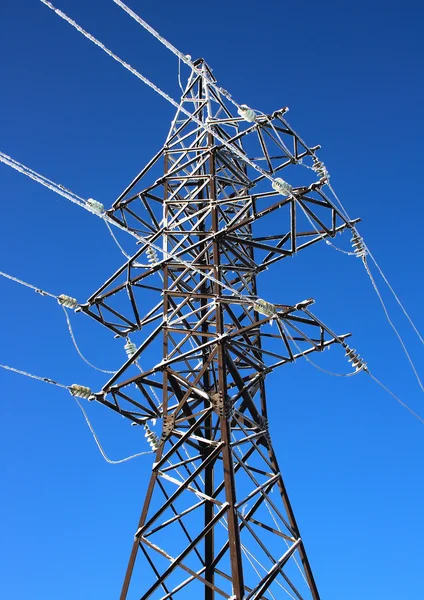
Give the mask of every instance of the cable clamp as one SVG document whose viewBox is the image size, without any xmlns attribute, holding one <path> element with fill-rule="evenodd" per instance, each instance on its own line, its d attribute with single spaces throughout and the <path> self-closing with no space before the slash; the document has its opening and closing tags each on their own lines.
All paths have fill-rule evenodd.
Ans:
<svg viewBox="0 0 424 600">
<path fill-rule="evenodd" d="M 46 292 L 43 290 L 39 288 L 38 288 L 34 290 L 35 292 L 36 293 L 37 293 L 43 296 L 48 296 L 47 292 Z"/>
<path fill-rule="evenodd" d="M 300 302 L 295 305 L 294 304 L 294 309 L 297 310 L 302 310 L 315 303 L 315 300 L 311 298 Z"/>
</svg>

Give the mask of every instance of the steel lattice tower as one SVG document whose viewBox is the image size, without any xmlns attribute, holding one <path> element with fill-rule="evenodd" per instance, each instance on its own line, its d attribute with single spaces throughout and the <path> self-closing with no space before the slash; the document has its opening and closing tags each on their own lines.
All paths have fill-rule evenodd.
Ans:
<svg viewBox="0 0 424 600">
<path fill-rule="evenodd" d="M 322 190 L 325 180 L 295 187 L 287 197 L 273 190 L 267 179 L 250 169 L 237 154 L 247 152 L 273 175 L 280 172 L 289 175 L 303 158 L 312 156 L 317 148 L 308 148 L 284 120 L 285 109 L 256 118 L 252 124 L 233 114 L 221 96 L 209 84 L 215 81 L 209 68 L 201 58 L 195 63 L 202 74 L 192 71 L 180 105 L 226 140 L 238 153 L 231 150 L 179 110 L 176 115 L 164 146 L 119 197 L 107 214 L 163 250 L 163 254 L 141 241 L 139 250 L 87 301 L 82 310 L 123 338 L 141 338 L 136 351 L 96 396 L 96 400 L 145 428 L 157 450 L 120 600 L 130 597 L 146 599 L 190 598 L 250 600 L 262 598 L 320 598 L 272 446 L 268 426 L 265 379 L 275 368 L 336 343 L 345 346 L 346 335 L 337 336 L 309 311 L 310 300 L 293 305 L 265 303 L 258 298 L 257 279 L 262 272 L 285 257 L 352 226 L 329 201 Z M 301 169 L 302 173 L 317 178 L 314 172 Z"/>
</svg>

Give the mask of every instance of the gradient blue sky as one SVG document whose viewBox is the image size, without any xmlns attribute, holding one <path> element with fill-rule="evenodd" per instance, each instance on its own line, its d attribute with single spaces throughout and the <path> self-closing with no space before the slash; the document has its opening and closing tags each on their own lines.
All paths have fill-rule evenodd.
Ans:
<svg viewBox="0 0 424 600">
<path fill-rule="evenodd" d="M 419 1 L 297 2 L 283 1 L 204 3 L 188 0 L 181 3 L 132 0 L 129 4 L 181 50 L 209 61 L 219 82 L 238 100 L 267 112 L 288 104 L 289 120 L 310 145 L 320 144 L 334 184 L 352 217 L 362 217 L 361 232 L 422 330 L 422 204 L 423 8 Z M 423 427 L 363 374 L 351 379 L 331 378 L 298 361 L 270 380 L 271 433 L 323 600 L 420 600 L 424 597 L 422 540 L 424 535 Z M 2 488 L 1 500 L 0 597 L 18 599 L 117 599 L 148 477 L 149 458 L 114 467 L 103 462 L 72 398 L 64 391 L 2 371 L 2 410 L 0 448 Z M 0 149 L 85 197 L 95 197 L 108 206 L 162 143 L 174 109 L 35 0 L 0 3 Z M 58 294 L 67 293 L 84 301 L 122 261 L 102 222 L 1 164 L 1 269 Z M 287 304 L 314 296 L 316 314 L 338 332 L 352 331 L 352 344 L 365 357 L 372 371 L 415 409 L 424 414 L 423 396 L 395 337 L 390 330 L 360 262 L 322 244 L 278 265 L 274 280 L 263 278 L 261 296 Z M 2 316 L 0 361 L 66 383 L 81 383 L 99 389 L 106 378 L 83 364 L 72 348 L 61 309 L 53 302 L 3 279 L 0 283 Z M 177 60 L 109 0 L 57 0 L 57 5 L 173 96 L 178 97 Z M 88 405 L 88 410 L 109 455 L 115 459 L 146 448 L 140 431 L 100 406 Z M 109 370 L 123 362 L 122 344 L 84 316 L 73 317 L 79 344 L 92 362 Z M 387 302 L 419 368 L 422 364 L 422 347 L 390 297 Z M 347 367 L 337 351 L 325 363 L 342 372 Z"/>
</svg>

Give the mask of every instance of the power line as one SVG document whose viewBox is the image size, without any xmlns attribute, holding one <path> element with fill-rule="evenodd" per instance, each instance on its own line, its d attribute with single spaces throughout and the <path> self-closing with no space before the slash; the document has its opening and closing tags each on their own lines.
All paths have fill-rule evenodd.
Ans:
<svg viewBox="0 0 424 600">
<path fill-rule="evenodd" d="M 179 103 L 146 77 L 110 50 L 101 42 L 85 30 L 61 10 L 55 8 L 54 5 L 46 0 L 39 0 L 93 43 L 100 48 L 112 58 L 128 70 L 145 84 L 152 89 L 205 131 L 209 133 L 242 161 L 258 172 L 272 183 L 276 184 L 276 179 L 258 165 L 237 148 L 234 144 L 229 143 L 226 139 L 222 137 L 209 125 L 198 118 L 183 107 L 181 102 Z M 195 71 L 205 78 L 205 75 L 193 65 Z M 185 62 L 192 64 L 182 53 L 179 53 L 180 57 L 184 57 Z M 236 106 L 240 106 L 232 100 L 230 101 Z M 212 81 L 208 79 L 208 84 L 213 85 Z M 334 205 L 329 201 L 333 208 L 338 211 Z M 221 88 L 216 87 L 220 92 L 222 94 Z M 296 197 L 292 196 L 295 201 L 297 201 Z M 309 148 L 305 143 L 305 148 Z M 299 140 L 303 142 L 299 136 Z M 225 97 L 229 97 L 224 94 Z"/>
<path fill-rule="evenodd" d="M 70 24 L 91 41 L 165 99 L 204 129 L 210 133 L 226 147 L 228 148 L 242 160 L 269 180 L 275 183 L 275 179 L 241 152 L 233 145 L 229 144 L 226 140 L 222 138 L 210 127 L 186 110 L 177 102 L 152 82 L 111 51 L 103 44 L 86 31 L 64 13 L 54 7 L 51 3 L 46 0 L 39 0 L 59 16 Z M 119 0 L 113 1 L 122 8 L 133 18 L 169 49 L 175 54 L 193 70 L 202 76 L 205 76 L 184 54 L 179 51 L 156 31 L 135 13 Z M 373 257 L 372 258 L 398 303 L 422 342 L 424 341 L 406 310 L 401 303 L 390 284 Z M 232 98 L 230 94 L 209 80 L 210 85 L 215 88 L 235 106 L 240 107 Z M 344 213 L 350 219 L 344 206 L 329 183 L 329 187 Z M 342 252 L 347 252 L 340 249 L 335 246 L 328 240 L 326 240 L 327 244 Z M 296 133 L 299 140 L 308 148 L 308 147 Z M 295 201 L 298 201 L 294 195 L 290 194 Z"/>
<path fill-rule="evenodd" d="M 183 62 L 193 71 L 199 75 L 204 76 L 201 70 L 191 61 L 191 57 L 184 54 L 180 51 L 165 38 L 159 34 L 156 30 L 145 21 L 120 0 L 112 0 L 146 30 Z M 240 109 L 240 106 L 232 97 L 230 93 L 211 81 L 210 80 L 210 85 L 236 107 Z"/>
<path fill-rule="evenodd" d="M 347 373 L 336 373 L 323 368 L 318 365 L 313 361 L 304 353 L 303 356 L 307 362 L 311 364 L 315 368 L 326 374 L 333 376 L 340 377 L 351 377 L 356 375 L 364 369 L 363 365 L 360 369 Z M 281 318 L 277 315 L 277 319 L 288 338 L 292 341 L 298 352 L 302 353 L 302 350 L 293 337 L 290 333 L 287 327 Z M 281 338 L 283 338 L 280 331 Z"/>
<path fill-rule="evenodd" d="M 99 41 L 84 30 L 64 13 L 45 0 L 40 0 L 47 6 L 111 56 L 140 79 L 190 117 L 202 127 L 211 133 L 220 141 L 243 160 L 270 180 L 275 181 L 265 171 L 256 165 L 234 147 L 229 144 L 201 121 L 197 119 L 151 82 L 109 50 Z M 99 216 L 108 224 L 108 221 L 129 233 L 133 233 L 129 229 L 121 226 L 104 214 L 100 214 L 94 209 L 82 198 L 33 171 L 0 151 L 0 160 L 6 164 L 28 176 L 74 203 Z M 405 343 L 391 320 L 380 293 L 369 269 L 364 260 L 363 262 L 369 277 L 382 305 L 389 323 L 394 330 L 410 363 L 421 389 L 424 391 L 424 387 L 413 362 L 407 350 Z M 239 297 L 244 297 L 239 292 L 197 269 L 179 258 L 172 255 L 173 259 L 178 260 L 188 268 L 198 272 L 203 276 L 217 283 Z M 423 340 L 414 324 L 372 255 L 370 255 L 400 305 L 422 342 Z M 143 237 L 137 234 L 132 234 L 148 245 L 165 254 L 162 248 L 153 244 Z M 320 236 L 324 238 L 323 234 L 319 231 L 302 205 L 298 203 L 309 221 Z M 329 187 L 345 214 L 349 218 L 347 211 L 341 201 L 335 193 L 332 187 Z M 43 291 L 9 276 L 9 278 L 28 286 L 43 294 Z M 325 241 L 339 251 L 346 252 L 334 246 L 326 238 Z M 185 61 L 191 65 L 191 61 L 184 57 Z M 46 292 L 45 295 L 56 297 Z M 113 233 L 108 227 L 114 238 Z M 295 196 L 292 197 L 297 200 Z M 121 247 L 122 252 L 125 253 Z"/>
<path fill-rule="evenodd" d="M 333 376 L 344 377 L 349 377 L 357 374 L 362 371 L 366 372 L 370 377 L 388 393 L 402 406 L 408 410 L 413 416 L 423 424 L 424 424 L 424 419 L 416 413 L 404 402 L 393 392 L 387 387 L 370 372 L 369 368 L 365 364 L 359 369 L 349 374 L 341 374 L 332 372 L 322 368 L 310 359 L 304 354 L 304 358 L 315 368 L 326 374 Z M 286 334 L 293 343 L 299 352 L 301 352 L 300 348 L 294 339 L 290 334 L 286 326 L 282 321 L 277 315 L 277 320 L 279 321 L 283 328 Z"/>
<path fill-rule="evenodd" d="M 124 256 L 130 261 L 131 257 L 123 248 L 119 242 L 112 229 L 109 223 L 105 220 L 105 224 L 112 238 L 119 249 Z"/>
<path fill-rule="evenodd" d="M 404 306 L 381 268 L 367 245 L 355 227 L 353 227 L 354 232 L 359 236 L 367 253 L 375 265 L 384 281 L 412 327 L 419 339 L 424 345 L 424 340 L 415 324 Z M 329 179 L 329 175 L 327 175 L 326 184 L 334 197 L 346 219 L 350 222 L 351 220 L 347 210 L 331 184 Z M 339 248 L 327 240 L 325 240 L 327 244 L 333 247 L 334 249 L 347 255 L 355 255 L 355 252 L 349 252 Z M 367 269 L 366 269 L 375 290 L 377 292 L 375 282 Z M 315 229 L 317 231 L 318 231 L 307 214 L 305 210 L 303 210 L 306 216 Z M 301 162 L 302 166 L 312 170 L 314 170 L 314 168 Z"/>
<path fill-rule="evenodd" d="M 43 296 L 50 297 L 57 300 L 64 312 L 70 336 L 74 346 L 77 352 L 83 361 L 91 367 L 103 373 L 112 374 L 116 373 L 116 371 L 105 370 L 97 367 L 85 358 L 78 345 L 74 334 L 68 313 L 63 303 L 64 296 L 60 297 L 45 291 L 29 283 L 3 272 L 0 272 L 0 276 L 4 277 L 21 285 L 31 289 Z M 69 297 L 65 297 L 72 301 L 76 303 L 75 299 Z"/>
<path fill-rule="evenodd" d="M 414 323 L 393 288 L 382 270 L 371 252 L 367 246 L 366 247 L 368 254 L 374 263 L 379 272 L 395 299 L 417 335 L 421 342 L 424 344 L 424 340 Z"/>
<path fill-rule="evenodd" d="M 380 293 L 370 270 L 367 264 L 366 260 L 363 260 L 364 266 L 368 274 L 374 289 L 379 299 L 381 304 L 387 320 L 398 338 L 400 343 L 409 362 L 413 371 L 422 391 L 424 392 L 424 387 L 422 382 L 420 378 L 414 363 L 406 347 L 406 345 L 402 337 L 394 324 L 391 319 L 389 313 L 382 297 Z"/>
<path fill-rule="evenodd" d="M 85 30 L 62 11 L 54 7 L 51 3 L 46 0 L 39 0 L 88 39 L 134 75 L 163 98 L 198 125 L 213 136 L 239 158 L 272 182 L 274 178 L 235 147 L 235 145 L 230 144 L 213 129 L 187 110 L 179 103 L 146 77 L 110 50 L 100 41 Z"/>
<path fill-rule="evenodd" d="M 415 418 L 423 424 L 424 424 L 424 418 L 423 418 L 416 413 L 404 402 L 393 392 L 380 381 L 371 373 L 367 371 L 371 378 L 388 393 L 403 407 L 409 411 Z"/>
<path fill-rule="evenodd" d="M 46 377 L 43 377 L 28 373 L 22 370 L 17 369 L 6 365 L 0 364 L 0 368 L 17 373 L 18 374 L 25 376 L 29 378 L 44 382 L 61 388 L 69 390 L 71 388 L 54 380 Z"/>
<path fill-rule="evenodd" d="M 53 183 L 48 179 L 25 166 L 14 159 L 8 160 L 10 158 L 0 151 L 0 161 L 9 166 L 15 169 L 77 205 L 83 208 L 92 214 L 128 233 L 143 243 L 149 248 L 152 248 L 161 253 L 164 261 L 174 260 L 188 269 L 217 284 L 239 298 L 248 303 L 253 303 L 249 299 L 235 289 L 184 260 L 176 254 L 169 253 L 157 244 L 153 243 L 147 238 L 133 231 L 122 225 L 117 221 L 108 216 L 106 212 L 100 212 L 92 207 L 88 202 L 59 185 Z M 184 254 L 185 249 L 179 251 Z"/>
<path fill-rule="evenodd" d="M 108 464 L 120 464 L 144 455 L 151 454 L 153 451 L 148 451 L 137 453 L 119 460 L 113 460 L 108 457 L 104 450 L 104 449 L 86 412 L 76 396 L 72 394 L 84 416 L 86 422 L 101 454 Z M 36 380 L 53 385 L 60 388 L 68 390 L 71 393 L 72 386 L 68 386 L 55 381 L 49 378 L 31 374 L 22 370 L 6 365 L 0 364 L 0 368 L 19 374 L 28 378 Z"/>
<path fill-rule="evenodd" d="M 82 353 L 78 345 L 74 334 L 69 316 L 66 308 L 62 306 L 65 316 L 68 328 L 69 333 L 74 346 L 78 354 L 83 361 L 88 365 L 94 369 L 100 372 L 107 374 L 114 374 L 118 371 L 106 370 L 102 369 L 96 366 L 89 361 Z"/>
<path fill-rule="evenodd" d="M 394 289 L 373 255 L 369 248 L 366 244 L 362 237 L 361 238 L 366 250 L 371 259 L 374 263 L 384 281 L 409 322 L 419 339 L 424 345 L 424 340 L 415 324 L 404 306 L 400 300 Z M 327 184 L 335 199 L 338 203 L 348 220 L 351 221 L 348 213 L 342 202 L 332 186 L 328 180 Z M 371 275 L 370 278 L 374 287 L 375 283 Z M 370 273 L 367 270 L 369 277 Z"/>
<path fill-rule="evenodd" d="M 135 458 L 153 453 L 152 450 L 141 452 L 131 455 L 122 459 L 114 460 L 110 459 L 106 454 L 98 437 L 91 423 L 85 410 L 79 401 L 75 396 L 74 398 L 80 409 L 91 432 L 98 448 L 105 461 L 112 465 L 121 464 L 129 461 Z"/>
<path fill-rule="evenodd" d="M 46 291 L 31 284 L 17 278 L 6 273 L 0 271 L 0 276 L 1 276 L 17 283 L 34 290 L 37 293 L 43 296 L 46 296 L 51 297 L 55 299 L 59 299 L 58 298 L 57 296 Z"/>
<path fill-rule="evenodd" d="M 405 343 L 401 335 L 391 319 L 389 312 L 384 301 L 367 262 L 365 254 L 368 254 L 375 264 L 386 283 L 421 341 L 424 341 L 415 325 L 379 266 L 366 245 L 362 237 L 358 235 L 364 247 L 365 251 L 362 256 L 355 252 L 349 252 L 339 248 L 330 242 L 316 226 L 301 203 L 298 203 L 306 217 L 315 230 L 325 242 L 336 250 L 350 256 L 356 256 L 361 257 L 366 272 L 371 282 L 373 288 L 382 306 L 385 315 L 388 322 L 398 338 L 404 352 L 410 364 L 416 378 L 423 392 L 424 392 L 424 387 L 413 361 L 408 351 Z M 354 227 L 354 230 L 357 234 L 357 230 Z M 344 206 L 340 203 L 342 207 Z"/>
</svg>

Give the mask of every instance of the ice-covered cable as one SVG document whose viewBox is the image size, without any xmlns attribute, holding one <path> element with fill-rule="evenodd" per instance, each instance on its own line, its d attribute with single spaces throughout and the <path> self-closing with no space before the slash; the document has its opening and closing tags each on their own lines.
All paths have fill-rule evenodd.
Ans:
<svg viewBox="0 0 424 600">
<path fill-rule="evenodd" d="M 364 255 L 362 259 L 363 264 L 375 292 L 381 304 L 387 320 L 394 331 L 412 368 L 414 373 L 421 388 L 424 392 L 424 387 L 404 341 L 398 330 L 391 319 L 390 315 L 377 285 Z M 371 258 L 388 287 L 422 343 L 424 343 L 424 341 L 417 328 L 401 302 L 367 246 L 360 235 L 358 235 L 362 241 L 365 251 Z M 315 230 L 322 238 L 325 242 L 336 250 L 350 256 L 357 256 L 356 252 L 349 252 L 339 248 L 333 244 L 325 237 L 323 233 L 319 231 L 302 205 L 298 203 L 308 220 Z"/>
<path fill-rule="evenodd" d="M 117 246 L 121 252 L 127 259 L 131 259 L 131 257 L 123 248 L 120 244 L 111 227 L 108 221 L 105 220 L 105 224 L 112 238 Z"/>
<path fill-rule="evenodd" d="M 37 293 L 43 296 L 47 296 L 56 299 L 58 299 L 58 297 L 44 290 L 29 283 L 19 279 L 6 273 L 0 271 L 0 276 L 1 276 L 17 283 L 24 286 L 34 290 Z"/>
<path fill-rule="evenodd" d="M 300 201 L 296 203 L 301 209 L 307 219 L 315 231 L 324 241 L 328 245 L 332 247 L 336 250 L 344 254 L 351 256 L 356 256 L 354 252 L 346 251 L 336 246 L 326 237 L 324 233 L 319 230 L 306 210 Z M 295 196 L 292 197 L 296 200 Z"/>
<path fill-rule="evenodd" d="M 19 284 L 34 290 L 41 295 L 50 297 L 58 300 L 63 309 L 67 323 L 69 332 L 73 343 L 77 352 L 82 359 L 86 363 L 93 368 L 104 373 L 113 374 L 117 371 L 110 371 L 101 369 L 97 367 L 88 361 L 83 355 L 79 348 L 75 338 L 69 316 L 67 311 L 61 300 L 64 297 L 59 297 L 45 291 L 35 286 L 24 281 L 9 275 L 3 272 L 0 272 L 0 276 L 2 276 Z"/>
<path fill-rule="evenodd" d="M 0 161 L 36 181 L 72 202 L 89 210 L 84 200 L 71 192 L 62 186 L 55 183 L 29 168 L 20 163 L 4 153 L 0 151 Z M 96 213 L 93 210 L 91 212 Z"/>
<path fill-rule="evenodd" d="M 64 300 L 65 296 L 57 296 L 41 289 L 35 286 L 17 278 L 7 274 L 3 272 L 0 272 L 0 276 L 2 276 L 19 284 L 34 290 L 36 292 L 43 296 L 47 296 L 56 299 L 62 307 L 64 312 L 68 327 L 71 339 L 75 348 L 77 352 L 84 362 L 85 362 L 91 367 L 101 372 L 109 374 L 113 374 L 117 371 L 104 370 L 97 367 L 88 361 L 83 355 L 76 341 L 68 313 L 64 305 L 63 298 Z M 65 297 L 71 300 L 75 300 L 69 297 Z"/>
<path fill-rule="evenodd" d="M 274 183 L 275 179 L 265 170 L 264 170 L 233 144 L 229 143 L 226 139 L 220 136 L 211 125 L 202 121 L 183 107 L 181 103 L 178 102 L 130 65 L 123 60 L 110 50 L 101 42 L 86 31 L 73 20 L 46 0 L 39 0 L 88 39 L 134 75 L 189 118 L 203 129 L 209 133 L 233 154 L 245 163 L 258 172 L 265 178 Z M 185 62 L 190 62 L 180 53 L 185 59 Z"/>
<path fill-rule="evenodd" d="M 164 37 L 159 34 L 156 30 L 120 0 L 112 0 L 147 31 L 183 62 L 194 72 L 203 77 L 204 73 L 192 62 L 190 55 L 184 54 L 180 51 Z M 232 98 L 231 94 L 210 80 L 207 82 L 225 98 L 236 107 L 240 109 L 240 105 Z"/>
<path fill-rule="evenodd" d="M 46 377 L 39 376 L 11 367 L 7 365 L 0 364 L 0 368 L 22 375 L 26 377 L 56 386 L 65 389 L 69 389 L 69 387 L 54 380 Z"/>
<path fill-rule="evenodd" d="M 304 355 L 308 362 L 312 364 L 316 368 L 325 373 L 333 376 L 337 376 L 348 377 L 356 374 L 362 371 L 366 372 L 370 377 L 396 400 L 400 404 L 405 408 L 419 421 L 424 424 L 424 419 L 416 413 L 404 402 L 395 394 L 372 374 L 368 368 L 362 368 L 350 374 L 340 374 L 331 372 L 321 368 L 312 361 L 306 356 Z M 284 323 L 278 318 L 279 321 L 285 330 L 288 336 L 293 342 L 296 347 L 300 352 L 300 349 L 293 338 L 289 333 L 286 328 Z"/>
<path fill-rule="evenodd" d="M 184 93 L 184 89 L 182 85 L 181 78 L 181 60 L 179 57 L 178 62 L 178 83 L 182 93 Z"/>
<path fill-rule="evenodd" d="M 151 242 L 148 238 L 129 229 L 110 217 L 105 212 L 101 213 L 90 206 L 88 202 L 69 191 L 65 192 L 58 184 L 46 183 L 47 179 L 17 161 L 11 162 L 2 158 L 6 155 L 0 152 L 0 161 L 36 181 L 88 211 L 92 214 L 115 226 L 129 234 L 146 245 L 147 247 L 155 250 L 163 256 L 163 260 L 173 260 L 183 265 L 188 269 L 217 284 L 231 293 L 249 303 L 245 296 L 230 286 L 211 275 L 206 273 L 178 256 L 168 252 L 158 245 Z"/>
<path fill-rule="evenodd" d="M 229 144 L 225 139 L 221 138 L 211 127 L 200 120 L 184 108 L 177 102 L 152 82 L 141 74 L 130 65 L 121 59 L 100 42 L 71 19 L 64 13 L 54 7 L 51 3 L 46 0 L 39 0 L 44 4 L 65 20 L 96 45 L 99 47 L 133 74 L 187 116 L 211 134 L 234 154 L 273 183 L 275 183 L 274 178 L 269 175 L 266 171 L 257 165 L 233 145 Z M 191 66 L 190 61 L 179 52 L 181 60 L 185 60 Z M 334 245 L 326 239 L 327 244 Z M 341 207 L 343 205 L 339 200 Z M 344 252 L 342 249 L 337 250 Z"/>
<path fill-rule="evenodd" d="M 398 338 L 400 343 L 407 358 L 418 382 L 421 389 L 424 393 L 424 387 L 420 377 L 413 361 L 407 349 L 404 341 L 398 330 L 392 321 L 384 301 L 378 288 L 376 284 L 372 274 L 367 263 L 366 259 L 362 261 L 367 272 L 372 284 L 381 304 L 387 320 L 393 330 Z"/>
<path fill-rule="evenodd" d="M 74 346 L 78 354 L 83 361 L 88 365 L 94 369 L 100 372 L 107 374 L 115 374 L 116 371 L 102 369 L 92 364 L 82 353 L 76 341 L 75 336 L 73 332 L 72 325 L 66 308 L 62 306 L 65 316 L 68 328 L 69 333 Z"/>
<path fill-rule="evenodd" d="M 183 61 L 186 64 L 195 72 L 202 76 L 202 71 L 195 66 L 189 57 L 181 52 L 138 15 L 127 6 L 120 0 L 112 0 L 119 6 L 153 36 L 178 57 L 179 61 Z M 423 344 L 424 341 L 414 323 L 394 291 L 384 274 L 367 248 L 370 255 L 375 264 L 394 297 L 421 341 Z M 209 81 L 209 85 L 215 89 L 237 108 L 240 109 L 240 105 L 233 99 L 231 95 L 212 81 Z M 351 221 L 346 209 L 329 181 L 326 183 L 347 219 Z M 348 255 L 354 255 L 354 253 L 346 251 L 336 246 L 327 239 L 325 243 L 338 251 Z M 277 138 L 284 148 L 289 156 L 291 155 L 275 128 L 271 123 L 272 128 L 277 135 Z M 295 131 L 291 128 L 295 136 L 308 148 Z M 302 165 L 308 168 L 313 168 L 306 165 Z M 307 215 L 314 228 L 316 228 Z M 272 179 L 268 174 L 268 179 Z"/>
<path fill-rule="evenodd" d="M 302 354 L 303 358 L 315 368 L 326 374 L 333 376 L 342 377 L 351 377 L 356 375 L 363 370 L 364 367 L 349 373 L 336 373 L 323 368 L 318 365 L 313 361 L 305 354 Z M 298 351 L 298 352 L 302 353 L 302 350 L 293 337 L 290 333 L 287 327 L 282 319 L 278 316 L 276 317 L 282 328 L 285 334 L 292 342 Z"/>
<path fill-rule="evenodd" d="M 151 451 L 141 452 L 119 460 L 112 460 L 107 456 L 91 423 L 86 412 L 76 396 L 72 394 L 83 414 L 99 450 L 106 461 L 111 464 L 120 464 L 128 461 L 134 458 L 148 454 L 151 454 Z M 68 386 L 55 381 L 49 378 L 38 376 L 6 365 L 0 364 L 0 368 L 17 373 L 26 377 L 56 386 L 69 391 L 72 391 L 72 386 Z M 75 387 L 81 387 L 80 385 Z"/>
<path fill-rule="evenodd" d="M 406 310 L 387 278 L 368 247 L 364 244 L 369 256 L 385 282 L 392 294 L 398 304 L 418 337 L 424 345 L 424 340 L 414 323 L 412 319 Z"/>
<path fill-rule="evenodd" d="M 380 381 L 371 373 L 368 370 L 368 373 L 373 380 L 396 400 L 401 406 L 407 410 L 419 421 L 423 424 L 424 424 L 424 418 L 423 418 L 414 411 L 404 402 L 393 392 Z"/>
<path fill-rule="evenodd" d="M 376 260 L 369 248 L 363 239 L 364 246 L 367 252 L 393 296 L 395 300 L 399 306 L 415 332 L 419 339 L 424 345 L 424 340 L 418 329 L 390 283 L 388 279 L 379 265 Z M 350 218 L 349 215 L 344 205 L 328 180 L 327 185 L 344 214 L 350 222 Z M 375 289 L 376 285 L 371 276 L 370 279 Z M 369 276 L 371 274 L 367 271 Z"/>
<path fill-rule="evenodd" d="M 422 343 L 424 344 L 424 340 L 417 327 L 399 298 L 391 284 L 363 239 L 358 233 L 359 236 L 367 253 L 375 265 L 380 274 L 393 296 L 395 300 L 401 309 L 411 326 Z M 351 220 L 347 210 L 328 179 L 327 179 L 326 184 L 339 206 L 345 218 L 349 221 Z M 348 252 L 337 247 L 326 240 L 326 243 L 338 251 L 348 255 L 355 255 L 355 252 Z M 370 277 L 371 282 L 375 290 L 377 291 L 375 281 Z M 305 167 L 313 170 L 313 168 L 303 163 L 300 164 Z M 368 276 L 370 276 L 368 269 L 367 271 Z M 357 232 L 356 228 L 353 230 Z"/>
<path fill-rule="evenodd" d="M 112 465 L 121 464 L 129 461 L 135 458 L 153 453 L 152 450 L 137 453 L 119 460 L 113 460 L 109 458 L 105 452 L 99 439 L 91 423 L 85 410 L 77 398 L 74 395 L 74 398 L 80 409 L 83 415 L 98 448 L 105 461 Z"/>
</svg>

